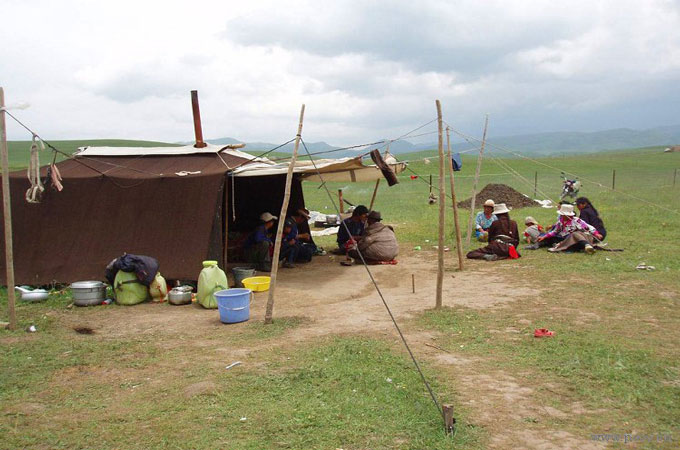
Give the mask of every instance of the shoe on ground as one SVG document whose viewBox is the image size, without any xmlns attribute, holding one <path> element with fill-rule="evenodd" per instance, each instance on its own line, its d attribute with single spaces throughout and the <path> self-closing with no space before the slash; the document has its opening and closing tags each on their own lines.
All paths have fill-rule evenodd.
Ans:
<svg viewBox="0 0 680 450">
<path fill-rule="evenodd" d="M 283 268 L 295 268 L 295 265 L 287 261 L 284 261 L 282 265 Z"/>
<path fill-rule="evenodd" d="M 524 246 L 524 249 L 527 250 L 538 250 L 539 248 L 539 244 L 537 243 L 533 243 L 535 244 L 532 244 Z"/>
<path fill-rule="evenodd" d="M 548 252 L 554 253 L 558 251 L 557 248 L 553 247 L 552 247 L 548 249 Z"/>
<path fill-rule="evenodd" d="M 585 253 L 590 254 L 591 254 L 595 253 L 595 249 L 592 245 L 588 244 L 586 244 L 584 249 Z"/>
<path fill-rule="evenodd" d="M 495 254 L 487 254 L 483 256 L 484 260 L 489 261 L 494 261 L 498 260 L 498 256 Z"/>
</svg>

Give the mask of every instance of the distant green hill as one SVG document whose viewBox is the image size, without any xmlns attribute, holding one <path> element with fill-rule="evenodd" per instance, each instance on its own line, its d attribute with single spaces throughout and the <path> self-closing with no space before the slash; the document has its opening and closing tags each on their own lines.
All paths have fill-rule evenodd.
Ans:
<svg viewBox="0 0 680 450">
<path fill-rule="evenodd" d="M 94 139 L 90 140 L 76 140 L 50 141 L 50 144 L 59 150 L 65 153 L 70 154 L 74 153 L 79 147 L 90 146 L 131 147 L 177 146 L 179 144 L 174 144 L 162 142 L 115 139 Z M 10 170 L 15 170 L 28 167 L 30 154 L 31 141 L 8 141 L 9 163 Z M 52 161 L 53 153 L 51 149 L 47 148 L 40 152 L 41 165 L 44 165 Z M 66 158 L 62 155 L 57 155 L 57 162 Z"/>
</svg>

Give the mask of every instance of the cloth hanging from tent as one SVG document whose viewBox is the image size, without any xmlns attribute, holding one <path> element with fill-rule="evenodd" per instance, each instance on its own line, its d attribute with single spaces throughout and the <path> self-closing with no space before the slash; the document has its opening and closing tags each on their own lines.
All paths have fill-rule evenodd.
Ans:
<svg viewBox="0 0 680 450">
<path fill-rule="evenodd" d="M 148 287 L 154 280 L 159 268 L 159 263 L 157 259 L 148 256 L 128 254 L 126 253 L 120 257 L 113 260 L 107 266 L 105 270 L 105 276 L 111 285 L 113 285 L 116 274 L 119 270 L 126 272 L 134 272 L 138 279 L 143 285 Z"/>
<path fill-rule="evenodd" d="M 28 203 L 39 203 L 42 195 L 45 189 L 40 178 L 40 172 L 39 151 L 41 147 L 44 151 L 44 144 L 40 141 L 36 135 L 33 135 L 30 151 L 30 158 L 29 167 L 27 170 L 27 176 L 31 185 L 27 191 L 26 190 L 25 198 Z M 38 144 L 38 143 L 40 143 L 40 148 Z"/>
<path fill-rule="evenodd" d="M 370 153 L 371 158 L 376 165 L 381 171 L 384 177 L 388 181 L 388 186 L 392 186 L 399 183 L 395 173 L 392 169 L 383 159 L 378 149 L 373 149 Z"/>
<path fill-rule="evenodd" d="M 462 160 L 461 155 L 460 153 L 456 153 L 452 155 L 453 170 L 456 171 L 460 171 L 462 168 Z"/>
</svg>

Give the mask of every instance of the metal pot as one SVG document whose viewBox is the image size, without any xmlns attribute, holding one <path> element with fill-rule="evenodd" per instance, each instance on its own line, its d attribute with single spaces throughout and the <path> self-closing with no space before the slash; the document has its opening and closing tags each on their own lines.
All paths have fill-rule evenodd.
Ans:
<svg viewBox="0 0 680 450">
<path fill-rule="evenodd" d="M 71 284 L 71 287 L 73 299 L 76 306 L 86 306 L 99 305 L 105 300 L 106 292 L 106 285 L 99 281 L 79 281 Z"/>
<path fill-rule="evenodd" d="M 168 292 L 168 302 L 173 305 L 179 305 L 190 304 L 192 299 L 192 294 L 191 290 L 187 290 L 183 289 L 174 288 Z"/>
</svg>

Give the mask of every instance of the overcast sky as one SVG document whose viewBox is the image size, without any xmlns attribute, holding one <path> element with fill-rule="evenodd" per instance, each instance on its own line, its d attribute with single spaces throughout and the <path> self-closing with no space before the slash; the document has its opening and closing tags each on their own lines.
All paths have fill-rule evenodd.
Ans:
<svg viewBox="0 0 680 450">
<path fill-rule="evenodd" d="M 198 89 L 205 138 L 232 137 L 246 141 L 283 142 L 294 136 L 301 103 L 307 104 L 303 135 L 308 142 L 323 140 L 334 145 L 351 145 L 400 135 L 436 118 L 435 99 L 441 99 L 445 120 L 459 130 L 480 136 L 486 112 L 490 117 L 489 135 L 496 136 L 551 131 L 592 131 L 620 127 L 643 128 L 680 123 L 680 0 L 467 1 L 238 1 L 174 1 L 0 0 L 0 82 L 9 106 L 28 102 L 29 109 L 12 111 L 47 139 L 120 138 L 174 141 L 193 139 L 189 90 Z M 10 140 L 31 138 L 11 121 L 7 129 Z"/>
</svg>

